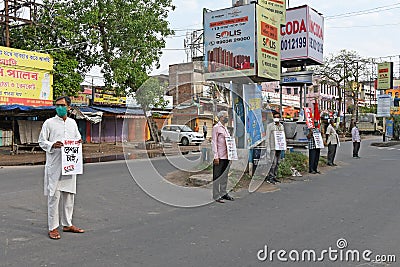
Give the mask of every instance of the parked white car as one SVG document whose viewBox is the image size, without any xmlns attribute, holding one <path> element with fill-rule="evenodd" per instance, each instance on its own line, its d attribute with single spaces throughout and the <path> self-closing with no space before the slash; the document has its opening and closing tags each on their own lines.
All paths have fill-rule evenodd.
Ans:
<svg viewBox="0 0 400 267">
<path fill-rule="evenodd" d="M 165 125 L 161 130 L 161 138 L 163 142 L 172 142 L 181 143 L 181 144 L 186 146 L 192 144 L 198 145 L 200 144 L 205 140 L 203 135 L 201 133 L 195 132 L 189 127 L 185 125 Z"/>
</svg>

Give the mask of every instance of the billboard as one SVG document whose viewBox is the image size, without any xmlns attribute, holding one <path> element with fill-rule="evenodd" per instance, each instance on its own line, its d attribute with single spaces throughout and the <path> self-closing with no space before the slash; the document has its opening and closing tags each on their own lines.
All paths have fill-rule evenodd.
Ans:
<svg viewBox="0 0 400 267">
<path fill-rule="evenodd" d="M 126 106 L 126 96 L 117 96 L 113 90 L 107 90 L 104 88 L 96 87 L 95 90 L 95 94 L 93 103 L 95 104 L 104 105 Z"/>
<path fill-rule="evenodd" d="M 53 90 L 52 86 L 53 82 L 53 77 L 52 73 L 53 67 L 53 58 L 48 54 L 39 53 L 5 47 L 0 47 L 0 105 L 6 105 L 17 104 L 31 106 L 46 106 L 53 105 Z"/>
<path fill-rule="evenodd" d="M 324 29 L 324 18 L 318 12 L 306 5 L 303 6 L 287 10 L 286 15 L 286 24 L 281 27 L 281 61 L 287 61 L 299 59 L 310 59 L 320 64 L 323 64 Z"/>
<path fill-rule="evenodd" d="M 213 79 L 243 76 L 252 76 L 256 75 L 255 68 L 255 5 L 246 5 L 209 12 L 205 12 L 203 20 L 204 26 L 204 42 L 205 64 L 205 79 Z M 236 70 L 241 72 L 240 74 Z"/>
<path fill-rule="evenodd" d="M 280 80 L 281 65 L 279 43 L 279 29 L 280 27 L 279 16 L 268 10 L 258 5 L 256 6 L 257 22 L 257 75 L 260 77 L 276 80 Z"/>
<path fill-rule="evenodd" d="M 378 74 L 377 85 L 377 89 L 380 90 L 392 89 L 393 87 L 393 62 L 385 62 L 383 63 L 378 63 Z"/>
<path fill-rule="evenodd" d="M 279 23 L 280 24 L 284 25 L 286 22 L 286 0 L 259 0 L 258 3 L 258 4 L 274 14 L 278 15 Z"/>
</svg>

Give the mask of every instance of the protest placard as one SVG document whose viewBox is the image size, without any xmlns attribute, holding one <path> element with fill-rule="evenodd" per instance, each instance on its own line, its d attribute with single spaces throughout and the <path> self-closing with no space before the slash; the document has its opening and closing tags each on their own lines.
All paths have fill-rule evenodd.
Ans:
<svg viewBox="0 0 400 267">
<path fill-rule="evenodd" d="M 235 140 L 233 137 L 227 136 L 225 137 L 227 149 L 228 155 L 228 160 L 238 160 L 237 151 Z"/>
<path fill-rule="evenodd" d="M 275 150 L 286 150 L 286 139 L 284 131 L 274 131 L 275 145 Z"/>
<path fill-rule="evenodd" d="M 64 140 L 63 143 L 63 147 L 61 148 L 62 154 L 62 175 L 66 175 L 81 174 L 83 173 L 83 165 L 82 146 L 81 141 L 77 140 Z"/>
<path fill-rule="evenodd" d="M 321 133 L 319 132 L 313 132 L 313 137 L 315 142 L 316 148 L 324 148 L 324 144 Z"/>
</svg>

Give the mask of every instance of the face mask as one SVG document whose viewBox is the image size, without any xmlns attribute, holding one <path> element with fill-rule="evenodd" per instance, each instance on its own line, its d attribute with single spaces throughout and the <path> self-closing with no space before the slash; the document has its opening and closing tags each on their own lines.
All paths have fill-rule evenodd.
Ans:
<svg viewBox="0 0 400 267">
<path fill-rule="evenodd" d="M 227 123 L 228 122 L 228 118 L 225 117 L 223 120 L 224 123 Z"/>
<path fill-rule="evenodd" d="M 279 118 L 275 118 L 272 120 L 276 123 L 277 123 L 281 120 Z"/>
<path fill-rule="evenodd" d="M 59 117 L 63 117 L 67 115 L 67 107 L 65 106 L 57 106 L 56 108 L 56 112 Z"/>
</svg>

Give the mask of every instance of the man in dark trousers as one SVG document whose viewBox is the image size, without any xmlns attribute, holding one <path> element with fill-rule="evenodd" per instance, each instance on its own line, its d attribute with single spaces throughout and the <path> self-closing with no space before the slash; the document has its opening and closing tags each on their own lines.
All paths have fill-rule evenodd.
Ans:
<svg viewBox="0 0 400 267">
<path fill-rule="evenodd" d="M 358 122 L 355 122 L 351 132 L 352 136 L 353 148 L 353 158 L 360 158 L 359 156 L 359 152 L 361 141 L 360 133 L 358 127 Z"/>
<path fill-rule="evenodd" d="M 271 160 L 271 166 L 268 174 L 264 181 L 273 184 L 280 183 L 277 177 L 282 150 L 277 146 L 275 136 L 277 132 L 284 132 L 284 126 L 280 122 L 281 117 L 279 113 L 274 114 L 274 115 L 273 121 L 267 125 L 266 134 L 267 138 L 266 141 L 267 151 L 269 151 Z M 283 142 L 287 142 L 284 139 Z"/>
<path fill-rule="evenodd" d="M 328 144 L 327 165 L 330 166 L 338 166 L 334 162 L 335 157 L 337 148 L 339 142 L 339 138 L 337 133 L 335 129 L 334 128 L 334 120 L 332 119 L 330 119 L 328 127 L 326 131 L 326 143 Z"/>
<path fill-rule="evenodd" d="M 212 136 L 212 147 L 214 155 L 213 166 L 213 199 L 217 202 L 224 203 L 224 200 L 228 200 L 232 201 L 235 199 L 229 195 L 228 196 L 227 189 L 228 173 L 229 171 L 230 161 L 228 158 L 228 151 L 226 143 L 226 138 L 230 137 L 228 130 L 225 125 L 228 121 L 228 111 L 220 111 L 217 116 L 219 122 L 213 127 Z"/>
<path fill-rule="evenodd" d="M 206 122 L 204 122 L 203 129 L 204 139 L 206 139 L 207 135 L 207 127 Z"/>
<path fill-rule="evenodd" d="M 320 134 L 320 132 L 318 128 L 318 121 L 314 121 L 314 127 L 309 129 L 309 132 L 307 136 L 308 140 L 309 158 L 309 173 L 315 174 L 321 172 L 318 170 L 318 166 L 320 155 L 320 148 L 317 148 L 317 147 L 314 136 Z"/>
</svg>

